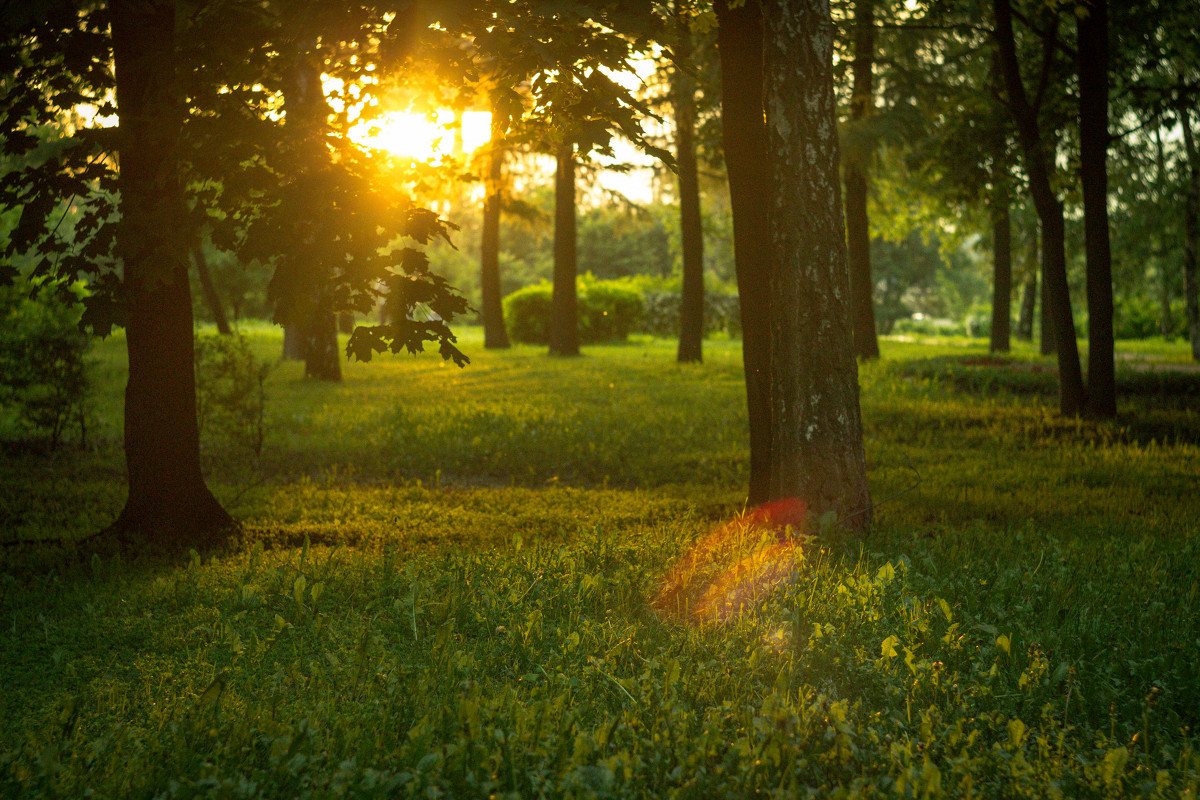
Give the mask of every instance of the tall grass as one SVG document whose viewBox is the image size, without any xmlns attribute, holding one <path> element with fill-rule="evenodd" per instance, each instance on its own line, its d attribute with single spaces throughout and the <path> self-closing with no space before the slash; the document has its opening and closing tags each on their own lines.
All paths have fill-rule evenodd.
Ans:
<svg viewBox="0 0 1200 800">
<path fill-rule="evenodd" d="M 860 368 L 876 525 L 868 539 L 847 538 L 832 527 L 794 547 L 738 524 L 746 461 L 739 343 L 708 341 L 705 365 L 675 365 L 673 343 L 646 339 L 556 361 L 535 347 L 490 354 L 468 333 L 473 365 L 462 371 L 427 357 L 348 365 L 342 386 L 304 382 L 299 364 L 284 364 L 270 375 L 264 455 L 253 462 L 209 442 L 204 453 L 213 488 L 247 526 L 236 547 L 183 560 L 85 555 L 69 546 L 6 548 L 0 560 L 0 796 L 219 797 L 567 796 L 592 797 L 903 796 L 1194 797 L 1200 785 L 1200 670 L 1197 418 L 1193 409 L 1125 399 L 1116 425 L 1060 419 L 1041 394 L 963 394 L 936 377 L 911 377 L 897 364 L 937 353 L 914 344 L 884 342 L 884 361 Z M 0 472 L 5 535 L 71 540 L 112 519 L 122 500 L 119 441 L 120 341 L 97 352 L 99 436 L 86 454 L 10 448 Z M 275 357 L 279 336 L 253 330 L 260 356 Z M 664 581 L 683 575 L 688 586 L 664 605 Z M 700 595 L 720 599 L 724 613 L 702 618 Z"/>
</svg>

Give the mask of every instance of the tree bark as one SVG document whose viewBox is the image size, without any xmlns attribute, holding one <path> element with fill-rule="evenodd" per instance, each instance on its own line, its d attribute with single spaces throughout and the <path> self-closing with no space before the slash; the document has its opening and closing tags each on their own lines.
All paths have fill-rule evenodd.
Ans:
<svg viewBox="0 0 1200 800">
<path fill-rule="evenodd" d="M 1010 351 L 1011 323 L 1012 268 L 1011 233 L 1011 221 L 1007 193 L 1001 192 L 999 197 L 994 198 L 992 212 L 993 248 L 993 292 L 992 313 L 989 348 L 991 353 Z"/>
<path fill-rule="evenodd" d="M 1054 162 L 1042 137 L 1036 109 L 1030 105 L 1019 70 L 1013 30 L 1010 0 L 993 0 L 995 16 L 995 33 L 1008 103 L 1018 130 L 1033 201 L 1042 224 L 1042 251 L 1043 283 L 1053 323 L 1054 344 L 1058 362 L 1061 414 L 1076 415 L 1084 410 L 1085 393 L 1067 281 L 1063 206 L 1053 187 Z M 1053 52 L 1053 48 L 1047 48 L 1047 59 Z"/>
<path fill-rule="evenodd" d="M 868 166 L 870 154 L 861 146 L 845 152 L 844 178 L 847 246 L 854 353 L 861 358 L 874 359 L 880 356 L 874 308 L 868 209 Z M 875 39 L 873 0 L 858 0 L 855 4 L 855 31 L 850 118 L 853 123 L 870 116 L 874 104 L 872 79 Z"/>
<path fill-rule="evenodd" d="M 122 221 L 118 230 L 118 253 L 123 262 L 128 312 L 126 331 L 129 371 L 125 395 L 125 447 L 130 491 L 122 513 L 108 531 L 123 539 L 152 539 L 170 546 L 209 546 L 222 542 L 235 523 L 210 492 L 201 475 L 195 389 L 192 302 L 188 278 L 188 250 L 186 217 L 176 149 L 183 117 L 182 102 L 175 93 L 175 3 L 115 0 L 110 5 L 117 99 L 120 115 L 119 142 Z"/>
<path fill-rule="evenodd" d="M 576 356 L 580 355 L 577 298 L 576 226 L 575 171 L 573 144 L 567 142 L 559 146 L 556 156 L 554 257 L 552 307 L 549 351 L 553 356 Z"/>
<path fill-rule="evenodd" d="M 692 49 L 691 32 L 676 0 L 675 9 L 677 35 L 676 48 L 677 64 L 674 76 L 674 109 L 676 125 L 676 154 L 680 200 L 680 214 L 682 253 L 682 288 L 680 318 L 680 335 L 677 356 L 679 362 L 702 362 L 704 326 L 703 239 L 695 138 L 695 80 L 680 66 L 690 63 Z"/>
<path fill-rule="evenodd" d="M 1028 246 L 1024 259 L 1026 276 L 1018 322 L 1016 337 L 1025 341 L 1033 341 L 1034 319 L 1037 307 L 1039 283 L 1038 276 L 1040 268 L 1038 225 L 1035 223 L 1029 227 Z"/>
<path fill-rule="evenodd" d="M 192 260 L 195 266 L 205 303 L 209 310 L 219 334 L 224 335 L 230 335 L 232 330 L 219 295 L 213 282 L 203 250 L 199 245 L 194 245 L 191 250 Z"/>
<path fill-rule="evenodd" d="M 493 113 L 490 139 L 486 155 L 487 167 L 481 241 L 481 278 L 482 312 L 484 332 L 484 347 L 490 349 L 502 349 L 511 347 L 504 320 L 502 303 L 499 260 L 501 207 L 502 203 L 503 143 L 504 132 L 499 114 Z M 458 134 L 457 142 L 461 142 L 461 124 L 456 130 Z"/>
<path fill-rule="evenodd" d="M 1108 41 L 1107 0 L 1090 0 L 1084 17 L 1077 17 L 1079 85 L 1080 168 L 1084 215 L 1088 313 L 1088 362 L 1087 389 L 1084 411 L 1090 417 L 1108 419 L 1116 417 L 1116 402 L 1113 315 L 1113 295 L 1107 183 L 1108 119 Z"/>
<path fill-rule="evenodd" d="M 1198 265 L 1198 253 L 1200 249 L 1200 169 L 1189 111 L 1185 105 L 1181 103 L 1178 110 L 1184 137 L 1187 171 L 1184 216 L 1184 284 L 1185 308 L 1193 360 L 1200 362 L 1200 269 Z"/>
<path fill-rule="evenodd" d="M 723 152 L 728 176 L 733 226 L 735 268 L 742 328 L 742 347 L 747 402 L 750 451 L 748 505 L 759 506 L 770 499 L 770 466 L 772 459 L 771 403 L 770 280 L 772 269 L 769 217 L 763 201 L 771 195 L 770 175 L 767 164 L 767 137 L 764 116 L 763 28 L 761 0 L 750 0 L 732 9 L 727 0 L 717 0 L 718 42 L 721 63 Z"/>
<path fill-rule="evenodd" d="M 1173 325 L 1171 305 L 1171 289 L 1170 278 L 1166 270 L 1160 244 L 1157 260 L 1158 264 L 1160 316 L 1160 332 L 1165 342 L 1170 342 L 1173 338 Z M 1156 174 L 1159 187 L 1168 187 L 1168 179 L 1165 155 L 1161 132 L 1162 124 L 1161 119 L 1156 117 L 1153 131 L 1155 144 L 1156 166 Z"/>
<path fill-rule="evenodd" d="M 840 157 L 832 73 L 833 30 L 828 0 L 775 0 L 764 4 L 766 99 L 766 120 L 773 189 L 770 230 L 775 269 L 771 281 L 773 459 L 771 467 L 771 499 L 798 498 L 816 516 L 832 512 L 848 527 L 864 530 L 870 523 L 871 511 L 860 415 L 857 363 L 854 357 L 849 313 L 845 231 L 838 171 Z"/>
</svg>

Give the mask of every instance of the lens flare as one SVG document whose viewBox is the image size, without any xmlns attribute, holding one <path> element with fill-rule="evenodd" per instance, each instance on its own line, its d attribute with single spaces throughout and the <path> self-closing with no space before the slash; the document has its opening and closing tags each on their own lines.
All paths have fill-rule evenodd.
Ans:
<svg viewBox="0 0 1200 800">
<path fill-rule="evenodd" d="M 728 621 L 759 602 L 792 574 L 807 534 L 808 514 L 806 505 L 798 499 L 785 499 L 761 506 L 716 529 L 692 548 L 674 564 L 652 602 L 660 613 L 699 623 Z"/>
</svg>

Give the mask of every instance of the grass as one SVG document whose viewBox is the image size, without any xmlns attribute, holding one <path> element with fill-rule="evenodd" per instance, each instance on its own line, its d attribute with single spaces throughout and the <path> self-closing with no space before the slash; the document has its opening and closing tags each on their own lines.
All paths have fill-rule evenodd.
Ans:
<svg viewBox="0 0 1200 800">
<path fill-rule="evenodd" d="M 1194 405 L 1137 393 L 1123 396 L 1116 424 L 1060 419 L 1045 393 L 927 370 L 923 359 L 978 359 L 984 345 L 883 342 L 884 360 L 860 368 L 876 527 L 865 541 L 827 530 L 795 547 L 737 522 L 746 467 L 739 342 L 708 341 L 703 365 L 676 366 L 672 341 L 587 348 L 583 359 L 549 360 L 538 347 L 489 354 L 470 330 L 463 339 L 475 362 L 462 372 L 426 356 L 347 365 L 344 385 L 309 384 L 291 362 L 269 377 L 266 447 L 257 461 L 231 442 L 206 441 L 205 458 L 213 489 L 247 527 L 237 547 L 180 561 L 81 555 L 68 542 L 113 519 L 123 498 L 119 436 L 121 341 L 104 342 L 95 355 L 97 435 L 86 453 L 12 448 L 0 468 L 0 517 L 7 537 L 63 539 L 65 546 L 6 548 L 0 558 L 0 796 L 197 797 L 615 797 L 882 796 L 1195 797 L 1200 785 L 1200 622 L 1195 612 L 1200 574 L 1200 425 Z M 1179 345 L 1139 346 L 1140 359 L 1180 363 Z M 264 358 L 279 352 L 275 331 L 250 331 Z M 1018 364 L 1053 364 L 1020 350 Z"/>
</svg>

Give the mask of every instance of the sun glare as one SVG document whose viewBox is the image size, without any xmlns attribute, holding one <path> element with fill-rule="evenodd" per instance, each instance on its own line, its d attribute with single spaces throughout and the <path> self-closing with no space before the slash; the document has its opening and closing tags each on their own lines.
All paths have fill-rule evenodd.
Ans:
<svg viewBox="0 0 1200 800">
<path fill-rule="evenodd" d="M 448 109 L 442 109 L 433 115 L 401 111 L 388 112 L 373 120 L 361 122 L 350 130 L 351 139 L 363 145 L 385 150 L 395 155 L 421 160 L 427 160 L 454 155 L 456 151 L 456 120 L 454 112 Z M 461 136 L 460 145 L 463 153 L 470 153 L 487 142 L 490 137 L 490 112 L 468 111 L 461 114 Z"/>
</svg>

